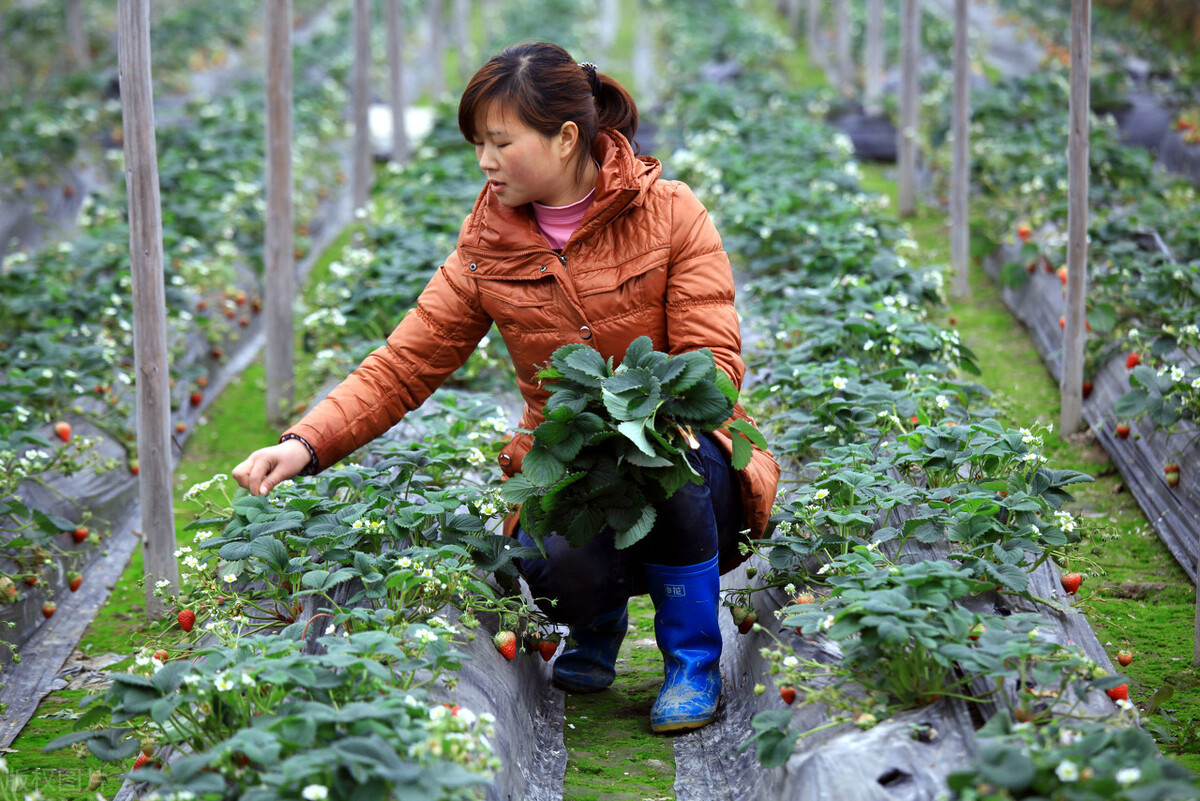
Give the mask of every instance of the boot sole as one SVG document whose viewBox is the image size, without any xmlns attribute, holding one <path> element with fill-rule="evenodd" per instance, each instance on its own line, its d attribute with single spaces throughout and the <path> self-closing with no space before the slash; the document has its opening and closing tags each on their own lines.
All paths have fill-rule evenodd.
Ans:
<svg viewBox="0 0 1200 801">
<path fill-rule="evenodd" d="M 711 723 L 715 720 L 715 716 L 709 718 L 681 721 L 675 721 L 651 725 L 652 732 L 657 733 L 665 733 L 690 730 L 700 728 Z"/>
<path fill-rule="evenodd" d="M 601 686 L 591 685 L 573 685 L 559 680 L 556 678 L 551 681 L 555 687 L 574 694 L 592 694 L 601 692 L 609 688 L 612 683 L 608 683 Z"/>
</svg>

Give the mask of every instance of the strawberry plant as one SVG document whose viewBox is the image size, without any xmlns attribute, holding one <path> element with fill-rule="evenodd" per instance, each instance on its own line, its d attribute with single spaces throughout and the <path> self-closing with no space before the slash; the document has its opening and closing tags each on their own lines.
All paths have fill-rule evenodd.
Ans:
<svg viewBox="0 0 1200 801">
<path fill-rule="evenodd" d="M 1036 727 L 1016 722 L 1006 711 L 1001 711 L 979 731 L 979 758 L 969 769 L 952 773 L 947 780 L 954 801 L 1016 801 L 1020 799 L 1081 797 L 1127 801 L 1142 798 L 1198 799 L 1200 793 L 1188 771 L 1161 756 L 1153 739 L 1142 729 L 1110 722 L 1082 720 L 1056 720 Z"/>
<path fill-rule="evenodd" d="M 667 498 L 686 483 L 703 481 L 686 458 L 685 451 L 699 447 L 698 434 L 718 429 L 730 419 L 738 393 L 728 376 L 716 367 L 711 352 L 706 349 L 671 356 L 654 350 L 648 336 L 635 338 L 617 368 L 588 345 L 577 343 L 560 347 L 536 377 L 549 383 L 550 395 L 544 407 L 545 420 L 533 432 L 533 445 L 523 459 L 521 472 L 504 483 L 500 493 L 509 503 L 521 503 L 521 524 L 541 549 L 542 539 L 557 531 L 573 545 L 583 544 L 609 525 L 616 533 L 616 548 L 626 548 L 643 538 L 655 523 L 655 502 Z M 743 469 L 749 461 L 753 444 L 766 448 L 766 441 L 747 421 L 735 420 L 727 425 L 734 435 L 733 467 Z"/>
</svg>

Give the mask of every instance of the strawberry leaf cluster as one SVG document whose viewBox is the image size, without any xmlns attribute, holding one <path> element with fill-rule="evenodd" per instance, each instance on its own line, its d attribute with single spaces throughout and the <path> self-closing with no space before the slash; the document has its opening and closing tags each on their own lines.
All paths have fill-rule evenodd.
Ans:
<svg viewBox="0 0 1200 801">
<path fill-rule="evenodd" d="M 559 533 L 576 546 L 588 541 L 607 526 L 615 531 L 617 548 L 631 547 L 651 530 L 656 519 L 655 502 L 667 499 L 688 482 L 699 483 L 703 480 L 687 460 L 686 451 L 700 447 L 697 433 L 714 431 L 729 421 L 739 392 L 729 377 L 716 366 L 710 350 L 704 349 L 671 356 L 655 350 L 649 337 L 635 338 L 618 367 L 587 344 L 575 343 L 558 348 L 537 378 L 549 384 L 550 396 L 544 407 L 545 420 L 532 432 L 533 444 L 523 460 L 521 472 L 504 483 L 501 494 L 508 502 L 521 504 L 521 524 L 538 545 L 552 533 Z M 767 446 L 760 433 L 744 420 L 728 423 L 734 439 L 733 465 L 740 470 L 748 464 L 754 445 Z"/>
</svg>

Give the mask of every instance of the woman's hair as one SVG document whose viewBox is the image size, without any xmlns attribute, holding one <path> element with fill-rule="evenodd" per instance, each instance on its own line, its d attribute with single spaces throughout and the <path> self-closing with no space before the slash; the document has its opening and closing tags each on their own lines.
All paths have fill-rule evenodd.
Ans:
<svg viewBox="0 0 1200 801">
<path fill-rule="evenodd" d="M 492 103 L 515 115 L 521 122 L 545 136 L 557 134 L 565 122 L 574 122 L 580 130 L 580 144 L 575 155 L 578 167 L 582 172 L 590 156 L 591 144 L 601 127 L 615 129 L 633 144 L 638 122 L 636 104 L 628 92 L 613 78 L 595 71 L 594 65 L 580 65 L 562 48 L 552 43 L 539 42 L 512 45 L 493 57 L 472 77 L 461 98 L 458 113 L 459 128 L 467 141 L 473 144 L 480 140 L 475 126 Z"/>
</svg>

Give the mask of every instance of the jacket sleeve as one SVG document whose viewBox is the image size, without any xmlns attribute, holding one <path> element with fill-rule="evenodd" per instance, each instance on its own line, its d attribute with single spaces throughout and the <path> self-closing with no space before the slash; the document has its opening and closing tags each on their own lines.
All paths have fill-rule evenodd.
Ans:
<svg viewBox="0 0 1200 801">
<path fill-rule="evenodd" d="M 671 252 L 666 293 L 666 314 L 670 355 L 707 347 L 712 352 L 717 366 L 727 373 L 737 387 L 741 387 L 745 371 L 741 350 L 740 324 L 734 305 L 735 292 L 731 266 L 718 233 L 707 211 L 686 184 L 677 183 L 671 202 Z"/>
<path fill-rule="evenodd" d="M 301 436 L 315 452 L 318 470 L 326 468 L 387 431 L 409 412 L 421 405 L 446 379 L 466 361 L 493 322 L 479 304 L 477 294 L 469 279 L 464 277 L 457 251 L 438 270 L 383 346 L 368 355 L 359 367 L 303 418 L 284 433 Z"/>
</svg>

